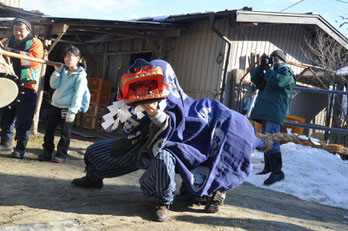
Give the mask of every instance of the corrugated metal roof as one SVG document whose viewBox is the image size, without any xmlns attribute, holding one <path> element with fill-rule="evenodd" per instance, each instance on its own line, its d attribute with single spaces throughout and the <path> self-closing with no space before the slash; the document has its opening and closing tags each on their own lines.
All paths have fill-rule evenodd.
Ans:
<svg viewBox="0 0 348 231">
<path fill-rule="evenodd" d="M 319 27 L 332 37 L 343 46 L 348 50 L 348 39 L 342 34 L 334 27 L 322 17 L 320 15 L 311 13 L 290 13 L 268 12 L 261 11 L 243 10 L 237 10 L 227 9 L 224 11 L 218 11 L 216 12 L 210 11 L 194 13 L 189 13 L 176 15 L 172 15 L 156 17 L 151 17 L 139 19 L 140 20 L 147 20 L 169 22 L 188 22 L 202 19 L 209 18 L 209 14 L 215 14 L 216 17 L 219 18 L 228 16 L 235 19 L 236 22 L 268 23 L 279 24 L 296 24 L 307 25 L 309 29 L 311 26 L 314 30 L 315 27 Z"/>
<path fill-rule="evenodd" d="M 238 10 L 236 13 L 236 22 L 245 22 L 262 23 L 285 24 L 298 24 L 312 26 L 316 26 L 323 30 L 338 42 L 344 47 L 348 50 L 348 39 L 328 22 L 324 18 L 317 14 L 307 13 L 309 14 L 291 13 L 265 12 L 257 11 L 242 11 Z"/>
<path fill-rule="evenodd" d="M 38 11 L 27 11 L 20 8 L 8 6 L 1 3 L 0 4 L 0 17 L 20 17 L 18 16 L 25 17 L 34 17 L 39 16 L 44 14 Z"/>
</svg>

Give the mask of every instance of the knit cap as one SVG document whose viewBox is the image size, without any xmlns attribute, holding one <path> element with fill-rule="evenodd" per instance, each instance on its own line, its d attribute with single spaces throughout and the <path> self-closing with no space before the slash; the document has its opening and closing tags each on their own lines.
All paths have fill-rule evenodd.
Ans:
<svg viewBox="0 0 348 231">
<path fill-rule="evenodd" d="M 27 26 L 27 27 L 30 31 L 32 30 L 32 26 L 30 22 L 22 18 L 15 18 L 12 23 L 12 28 L 14 24 L 22 23 L 23 24 Z"/>
<path fill-rule="evenodd" d="M 286 61 L 286 53 L 284 51 L 280 50 L 276 50 L 272 52 L 270 56 L 273 57 L 273 56 L 277 56 L 281 58 L 285 63 Z"/>
</svg>

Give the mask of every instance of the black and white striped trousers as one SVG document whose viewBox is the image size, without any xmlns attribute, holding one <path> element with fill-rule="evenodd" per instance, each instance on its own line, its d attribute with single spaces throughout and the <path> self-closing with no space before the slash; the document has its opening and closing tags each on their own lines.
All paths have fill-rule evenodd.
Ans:
<svg viewBox="0 0 348 231">
<path fill-rule="evenodd" d="M 139 152 L 141 143 L 134 145 L 128 153 L 118 156 L 111 156 L 112 143 L 116 140 L 112 139 L 110 140 L 98 141 L 88 147 L 86 151 L 84 159 L 86 164 L 87 177 L 92 180 L 99 181 L 105 178 L 115 177 L 127 174 L 138 170 L 142 168 L 139 163 L 143 160 Z M 156 156 L 150 159 L 147 159 L 148 164 L 145 168 L 146 170 L 139 181 L 141 189 L 145 195 L 156 198 L 161 204 L 172 204 L 176 185 L 174 180 L 175 174 L 175 159 L 171 153 L 162 149 Z"/>
</svg>

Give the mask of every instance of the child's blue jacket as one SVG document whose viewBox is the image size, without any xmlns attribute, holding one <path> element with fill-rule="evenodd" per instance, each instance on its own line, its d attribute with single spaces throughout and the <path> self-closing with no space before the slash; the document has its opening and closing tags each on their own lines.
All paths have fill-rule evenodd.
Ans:
<svg viewBox="0 0 348 231">
<path fill-rule="evenodd" d="M 75 114 L 80 110 L 82 103 L 83 95 L 86 89 L 88 88 L 86 74 L 85 70 L 81 66 L 76 70 L 68 75 L 68 70 L 65 65 L 61 73 L 54 71 L 50 79 L 50 84 L 51 88 L 56 89 L 53 95 L 51 104 L 56 107 L 61 108 L 68 108 L 69 111 Z"/>
</svg>

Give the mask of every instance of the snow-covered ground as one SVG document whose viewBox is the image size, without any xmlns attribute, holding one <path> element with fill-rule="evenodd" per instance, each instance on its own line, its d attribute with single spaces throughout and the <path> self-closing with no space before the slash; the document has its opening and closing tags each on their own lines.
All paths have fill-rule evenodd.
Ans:
<svg viewBox="0 0 348 231">
<path fill-rule="evenodd" d="M 252 154 L 252 158 L 253 170 L 248 179 L 248 182 L 256 186 L 273 190 L 296 196 L 304 200 L 346 209 L 348 209 L 348 161 L 343 161 L 338 155 L 334 155 L 326 151 L 307 146 L 299 145 L 292 143 L 281 144 L 281 148 L 283 161 L 283 170 L 285 174 L 285 179 L 270 186 L 263 185 L 263 182 L 270 174 L 262 175 L 256 175 L 256 173 L 262 170 L 264 165 L 263 153 L 256 151 Z"/>
</svg>

